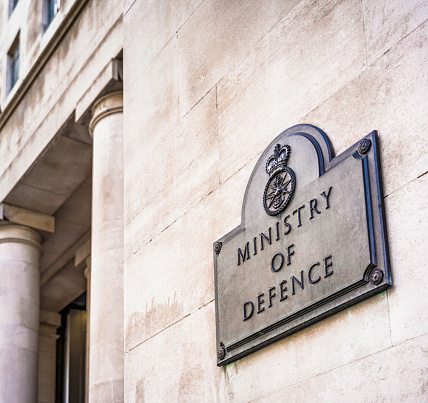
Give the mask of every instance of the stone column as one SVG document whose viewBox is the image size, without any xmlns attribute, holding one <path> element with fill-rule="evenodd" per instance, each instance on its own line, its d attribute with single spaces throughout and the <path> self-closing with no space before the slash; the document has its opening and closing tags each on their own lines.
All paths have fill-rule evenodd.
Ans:
<svg viewBox="0 0 428 403">
<path fill-rule="evenodd" d="M 55 403 L 56 371 L 56 342 L 58 338 L 57 331 L 61 324 L 61 317 L 59 313 L 44 310 L 40 310 L 39 354 L 38 397 L 38 403 Z"/>
<path fill-rule="evenodd" d="M 6 402 L 35 403 L 38 398 L 38 362 L 39 340 L 40 301 L 40 269 L 39 264 L 41 253 L 41 247 L 42 237 L 37 231 L 25 226 L 10 224 L 1 224 L 0 229 L 0 305 L 1 309 L 0 320 L 0 402 Z"/>
<path fill-rule="evenodd" d="M 86 350 L 86 374 L 85 383 L 86 387 L 85 394 L 85 402 L 89 402 L 89 370 L 90 366 L 89 362 L 90 354 L 90 303 L 91 281 L 91 256 L 86 258 L 86 263 L 87 267 L 84 271 L 84 274 L 87 280 L 86 308 L 87 314 L 87 327 Z"/>
<path fill-rule="evenodd" d="M 92 204 L 92 226 L 90 311 L 89 402 L 122 402 L 124 398 L 124 337 L 123 264 L 123 92 L 115 92 L 106 95 L 97 101 L 92 110 L 92 118 L 89 129 L 93 139 L 93 181 Z"/>
</svg>

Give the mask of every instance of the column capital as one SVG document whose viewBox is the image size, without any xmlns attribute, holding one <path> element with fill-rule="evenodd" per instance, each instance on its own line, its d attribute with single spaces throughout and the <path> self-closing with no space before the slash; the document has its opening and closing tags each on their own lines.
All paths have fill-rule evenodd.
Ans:
<svg viewBox="0 0 428 403">
<path fill-rule="evenodd" d="M 43 239 L 41 234 L 37 231 L 30 227 L 21 225 L 14 224 L 10 224 L 6 222 L 0 222 L 0 243 L 20 243 L 29 245 L 34 247 L 40 251 L 38 252 L 42 252 L 42 248 L 41 244 Z"/>
<path fill-rule="evenodd" d="M 89 130 L 91 137 L 93 137 L 94 129 L 98 122 L 107 116 L 116 113 L 123 113 L 123 91 L 115 91 L 107 94 L 98 99 L 95 103 L 92 108 L 92 118 L 89 124 Z"/>
</svg>

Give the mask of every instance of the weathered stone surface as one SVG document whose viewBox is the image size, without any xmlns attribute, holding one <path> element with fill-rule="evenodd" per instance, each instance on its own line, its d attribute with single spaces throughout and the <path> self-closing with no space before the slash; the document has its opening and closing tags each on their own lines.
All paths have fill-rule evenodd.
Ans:
<svg viewBox="0 0 428 403">
<path fill-rule="evenodd" d="M 211 303 L 145 342 L 126 354 L 125 375 L 127 382 L 125 393 L 125 401 L 130 403 L 144 401 L 210 402 L 219 401 L 218 395 L 221 373 L 216 367 L 210 356 L 215 353 L 214 320 L 214 304 Z M 158 355 L 162 350 L 162 360 Z"/>
<path fill-rule="evenodd" d="M 404 343 L 380 351 L 361 360 L 357 360 L 349 364 L 331 371 L 325 372 L 306 381 L 261 397 L 257 399 L 250 399 L 256 402 L 276 402 L 285 398 L 287 402 L 299 402 L 307 400 L 309 395 L 319 402 L 338 402 L 342 401 L 353 402 L 371 401 L 424 402 L 426 398 L 428 357 L 427 350 L 428 337 L 424 335 Z"/>
<path fill-rule="evenodd" d="M 181 122 L 174 130 L 159 136 L 159 141 L 147 145 L 138 162 L 125 176 L 126 207 L 125 224 L 139 232 L 138 237 L 130 236 L 125 253 L 126 259 L 140 247 L 155 237 L 164 229 L 214 189 L 218 184 L 219 179 L 218 168 L 218 151 L 216 117 L 216 98 L 214 90 L 206 96 Z M 143 209 L 145 214 L 140 214 Z"/>
<path fill-rule="evenodd" d="M 296 0 L 284 2 L 258 1 L 235 2 L 210 0 L 203 2 L 199 8 L 195 11 L 178 33 L 180 74 L 180 116 L 184 115 L 259 41 L 282 17 L 288 13 L 297 2 Z"/>
<path fill-rule="evenodd" d="M 409 0 L 404 2 L 399 0 L 380 1 L 362 0 L 364 15 L 365 29 L 365 33 L 367 45 L 367 56 L 369 64 L 389 50 L 398 42 L 404 38 L 421 24 L 428 19 L 428 3 L 424 1 L 414 0 Z"/>
<path fill-rule="evenodd" d="M 126 95 L 124 99 L 124 108 L 127 117 L 124 122 L 124 129 L 127 134 L 124 140 L 124 169 L 127 174 L 148 150 L 152 150 L 158 158 L 157 162 L 164 162 L 164 149 L 155 149 L 154 145 L 178 123 L 178 104 L 179 100 L 178 89 L 178 67 L 176 62 L 177 54 L 177 42 L 175 37 L 167 44 L 148 67 L 139 73 L 137 80 L 124 81 L 124 91 Z M 124 74 L 126 74 L 126 64 Z"/>
<path fill-rule="evenodd" d="M 394 252 L 391 257 L 391 263 L 393 268 L 394 286 L 391 290 L 388 290 L 391 328 L 391 337 L 394 344 L 428 333 L 428 301 L 426 297 L 426 288 L 424 282 L 426 267 L 426 234 L 428 234 L 428 223 L 426 219 L 428 215 L 428 207 L 426 203 L 428 196 L 428 174 L 414 180 L 392 193 L 386 200 L 387 204 L 390 245 L 390 250 Z"/>
<path fill-rule="evenodd" d="M 419 106 L 424 104 L 428 87 L 428 78 L 425 72 L 428 67 L 428 58 L 420 51 L 424 44 L 424 39 L 428 34 L 428 23 L 425 23 L 398 44 L 355 79 L 303 118 L 302 122 L 314 122 L 331 135 L 334 148 L 338 153 L 350 146 L 361 133 L 368 133 L 374 129 L 379 130 L 385 195 L 390 194 L 426 171 L 428 166 L 428 144 L 425 133 L 428 127 L 425 110 Z"/>
<path fill-rule="evenodd" d="M 182 291 L 183 283 L 182 260 L 181 219 L 171 225 L 149 243 L 142 248 L 125 262 L 124 288 L 126 297 L 125 310 L 125 351 L 128 351 L 181 319 L 183 315 L 183 304 Z"/>
<path fill-rule="evenodd" d="M 128 46 L 128 51 L 124 54 L 126 70 L 126 73 L 132 83 L 139 77 L 141 73 L 152 61 L 161 50 L 171 39 L 195 10 L 202 2 L 202 0 L 178 0 L 174 1 L 164 0 L 159 0 L 155 2 L 150 2 L 142 0 L 137 0 L 130 7 L 125 4 L 124 9 L 124 41 Z M 144 30 L 140 29 L 144 26 Z"/>
<path fill-rule="evenodd" d="M 226 371 L 232 395 L 240 402 L 255 400 L 260 397 L 302 382 L 323 373 L 327 373 L 334 369 L 369 356 L 390 346 L 388 319 L 388 304 L 386 294 L 383 293 L 308 328 L 304 332 L 297 333 L 226 367 Z M 262 378 L 261 373 L 270 375 Z"/>
<path fill-rule="evenodd" d="M 363 70 L 365 62 L 365 50 L 362 9 L 359 1 L 343 1 L 335 3 L 323 1 L 317 3 L 301 2 L 263 39 L 254 47 L 247 57 L 234 68 L 218 85 L 219 131 L 220 163 L 221 180 L 225 180 L 244 165 L 245 161 L 241 156 L 246 155 L 251 158 L 261 152 L 266 144 L 266 137 L 273 138 L 285 128 L 290 126 L 334 93 Z M 313 123 L 322 128 L 316 121 L 307 121 L 303 123 Z"/>
</svg>

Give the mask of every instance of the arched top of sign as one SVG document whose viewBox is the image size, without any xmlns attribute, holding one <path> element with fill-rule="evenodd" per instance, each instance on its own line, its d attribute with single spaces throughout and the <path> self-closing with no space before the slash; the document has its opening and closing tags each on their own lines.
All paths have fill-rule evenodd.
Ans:
<svg viewBox="0 0 428 403">
<path fill-rule="evenodd" d="M 244 196 L 241 214 L 241 227 L 246 223 L 246 212 L 248 203 L 253 197 L 257 198 L 260 193 L 260 181 L 264 181 L 262 190 L 274 189 L 278 182 L 284 181 L 283 186 L 289 182 L 288 187 L 284 189 L 283 195 L 290 195 L 287 203 L 287 197 L 277 198 L 272 201 L 273 195 L 260 196 L 263 208 L 259 211 L 264 211 L 270 215 L 276 215 L 281 213 L 292 199 L 291 188 L 294 183 L 298 188 L 306 185 L 317 177 L 322 176 L 329 167 L 330 163 L 334 157 L 334 152 L 329 139 L 325 132 L 316 126 L 308 124 L 300 124 L 291 127 L 279 134 L 267 147 L 257 162 L 249 179 Z M 259 176 L 262 171 L 268 169 L 267 164 L 275 153 L 275 146 L 288 147 L 288 154 L 285 161 L 290 161 L 288 167 L 282 166 L 282 171 L 274 177 L 272 174 L 273 183 L 269 186 L 268 174 L 264 175 L 263 180 Z M 295 183 L 297 175 L 304 180 L 299 180 L 299 184 Z M 294 160 L 299 162 L 296 168 L 292 165 Z M 301 158 L 301 154 L 312 155 L 306 158 Z M 305 161 L 309 159 L 309 164 L 305 167 Z M 264 200 L 269 196 L 272 196 L 269 200 Z M 257 195 L 250 195 L 255 191 Z M 269 209 L 269 203 L 273 204 Z M 302 176 L 302 171 L 306 171 L 303 175 Z M 276 201 L 277 208 L 274 207 Z"/>
</svg>

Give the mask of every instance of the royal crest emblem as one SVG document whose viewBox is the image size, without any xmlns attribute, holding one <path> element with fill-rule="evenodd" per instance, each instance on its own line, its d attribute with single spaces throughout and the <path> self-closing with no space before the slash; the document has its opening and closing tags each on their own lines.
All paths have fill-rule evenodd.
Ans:
<svg viewBox="0 0 428 403">
<path fill-rule="evenodd" d="M 288 161 L 291 149 L 289 145 L 284 145 L 282 148 L 280 144 L 276 144 L 274 151 L 274 154 L 268 158 L 266 165 L 266 171 L 269 176 L 269 179 L 265 187 L 263 197 L 263 205 L 266 213 L 272 216 L 280 214 L 287 207 L 293 196 L 296 183 L 295 175 L 292 169 L 286 166 Z"/>
</svg>

